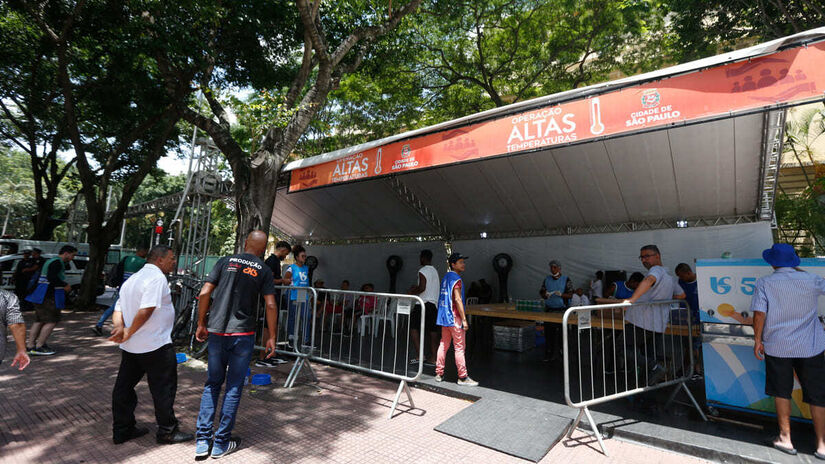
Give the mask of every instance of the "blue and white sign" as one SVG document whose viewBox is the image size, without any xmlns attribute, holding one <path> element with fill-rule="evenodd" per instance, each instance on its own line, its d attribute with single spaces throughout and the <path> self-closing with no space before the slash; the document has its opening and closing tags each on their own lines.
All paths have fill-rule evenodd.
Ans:
<svg viewBox="0 0 825 464">
<path fill-rule="evenodd" d="M 704 322 L 752 325 L 752 316 L 749 312 L 751 300 L 755 287 L 756 279 L 773 273 L 773 268 L 760 258 L 758 259 L 701 259 L 696 261 L 696 266 L 700 312 L 700 320 Z M 802 269 L 825 277 L 825 259 L 813 258 L 805 258 L 800 265 Z M 820 300 L 819 316 L 825 315 L 825 300 Z"/>
<path fill-rule="evenodd" d="M 775 414 L 774 400 L 764 393 L 765 379 L 765 362 L 756 359 L 753 352 L 752 329 L 731 327 L 729 336 L 704 332 L 702 346 L 705 381 L 706 398 L 709 405 L 738 409 L 764 414 Z M 696 262 L 701 322 L 737 325 L 752 325 L 753 318 L 749 308 L 757 279 L 772 273 L 774 269 L 762 259 L 704 259 Z M 810 407 L 802 401 L 802 390 L 795 379 L 792 395 L 792 417 L 810 419 Z M 825 259 L 803 259 L 799 267 L 805 271 L 825 276 Z M 820 298 L 819 316 L 825 315 L 825 299 Z"/>
</svg>

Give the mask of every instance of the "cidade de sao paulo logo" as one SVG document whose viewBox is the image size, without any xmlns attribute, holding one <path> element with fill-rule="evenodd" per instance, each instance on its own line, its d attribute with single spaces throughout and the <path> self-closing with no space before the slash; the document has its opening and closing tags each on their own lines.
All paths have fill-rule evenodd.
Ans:
<svg viewBox="0 0 825 464">
<path fill-rule="evenodd" d="M 641 106 L 645 109 L 631 113 L 625 123 L 626 128 L 644 126 L 661 121 L 673 120 L 681 117 L 681 112 L 673 108 L 673 105 L 660 105 L 661 101 L 661 96 L 657 89 L 648 89 L 643 91 L 640 97 Z"/>
<path fill-rule="evenodd" d="M 400 155 L 400 159 L 394 159 L 391 169 L 392 171 L 403 169 L 408 169 L 417 167 L 419 164 L 414 155 L 409 144 L 404 144 L 401 149 Z"/>
<path fill-rule="evenodd" d="M 557 106 L 515 116 L 511 120 L 513 126 L 507 142 L 507 152 L 515 152 L 545 146 L 572 142 L 577 140 L 575 114 L 564 111 L 561 107 Z"/>
</svg>

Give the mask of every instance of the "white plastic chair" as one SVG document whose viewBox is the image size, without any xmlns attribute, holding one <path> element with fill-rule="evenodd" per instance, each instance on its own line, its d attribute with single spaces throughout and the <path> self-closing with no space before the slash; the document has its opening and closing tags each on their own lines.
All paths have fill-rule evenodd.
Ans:
<svg viewBox="0 0 825 464">
<path fill-rule="evenodd" d="M 359 336 L 363 336 L 368 328 L 374 332 L 373 325 L 373 320 L 375 316 L 372 314 L 367 315 L 363 315 L 359 317 L 358 324 L 358 328 Z"/>
<path fill-rule="evenodd" d="M 363 336 L 365 333 L 368 327 L 374 331 L 375 331 L 374 324 L 374 319 L 377 312 L 377 308 L 374 308 L 372 312 L 373 313 L 361 315 L 358 321 L 358 328 L 359 336 Z M 354 305 L 357 311 L 359 305 L 357 300 Z"/>
<path fill-rule="evenodd" d="M 380 310 L 377 308 L 374 314 L 373 323 L 373 337 L 377 336 L 378 332 L 378 327 L 380 323 L 390 323 L 392 337 L 395 338 L 395 320 L 397 309 L 397 299 L 393 299 L 392 303 L 388 304 L 386 297 L 381 305 L 380 303 Z"/>
</svg>

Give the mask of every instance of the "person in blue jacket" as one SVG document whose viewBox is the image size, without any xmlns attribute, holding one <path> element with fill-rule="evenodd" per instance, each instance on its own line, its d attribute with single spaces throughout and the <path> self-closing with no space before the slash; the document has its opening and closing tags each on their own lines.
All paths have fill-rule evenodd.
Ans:
<svg viewBox="0 0 825 464">
<path fill-rule="evenodd" d="M 35 304 L 35 322 L 32 326 L 27 341 L 27 348 L 30 353 L 36 355 L 52 355 L 56 352 L 47 346 L 46 341 L 61 318 L 61 310 L 65 308 L 66 294 L 71 291 L 71 286 L 66 282 L 65 267 L 74 257 L 78 250 L 73 245 L 64 245 L 60 250 L 58 256 L 49 259 L 45 262 L 37 279 L 36 285 L 31 293 L 26 297 L 26 301 Z"/>
</svg>

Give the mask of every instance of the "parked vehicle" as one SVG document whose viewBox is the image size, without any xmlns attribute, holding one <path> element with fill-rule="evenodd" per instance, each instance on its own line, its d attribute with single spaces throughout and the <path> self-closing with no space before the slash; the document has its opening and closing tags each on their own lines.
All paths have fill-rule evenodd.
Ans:
<svg viewBox="0 0 825 464">
<path fill-rule="evenodd" d="M 75 258 L 66 265 L 65 274 L 66 282 L 73 287 L 68 296 L 69 300 L 73 300 L 77 295 L 85 268 L 88 263 L 88 256 L 75 256 Z M 19 262 L 23 257 L 22 253 L 17 254 L 7 255 L 0 257 L 0 271 L 2 271 L 2 281 L 0 281 L 0 288 L 11 291 L 15 291 L 14 272 Z M 47 260 L 58 255 L 55 253 L 44 253 L 42 256 Z"/>
</svg>

